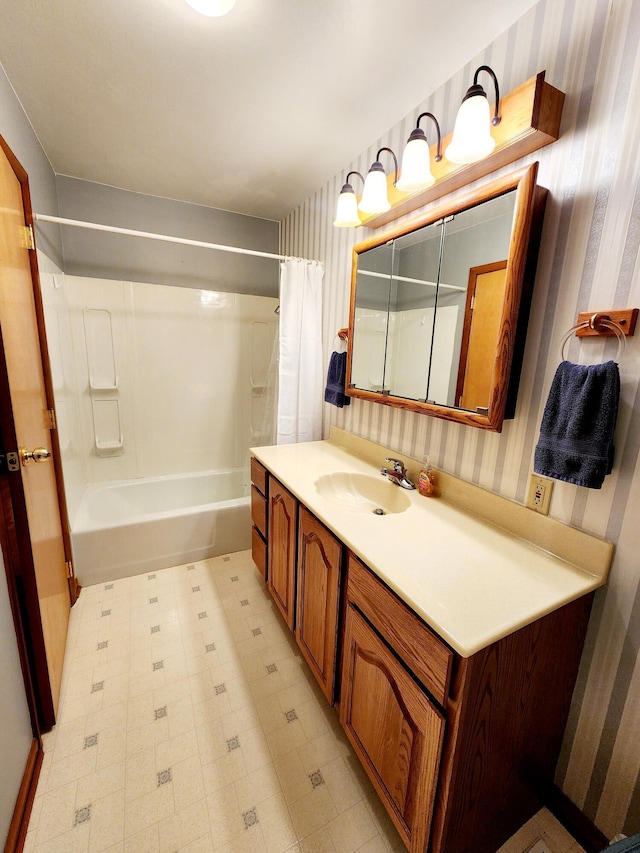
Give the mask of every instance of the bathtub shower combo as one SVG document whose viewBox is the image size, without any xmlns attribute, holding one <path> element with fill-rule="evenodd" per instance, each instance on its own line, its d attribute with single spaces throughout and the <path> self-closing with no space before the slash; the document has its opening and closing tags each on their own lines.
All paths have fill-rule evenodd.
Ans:
<svg viewBox="0 0 640 853">
<path fill-rule="evenodd" d="M 277 327 L 276 298 L 70 276 L 64 275 L 48 288 L 45 309 L 65 480 L 75 572 L 81 585 L 86 586 L 250 548 L 250 508 L 249 447 L 258 443 L 265 408 L 267 373 Z"/>
<path fill-rule="evenodd" d="M 75 516 L 72 533 L 74 555 L 82 583 L 86 585 L 113 580 L 250 548 L 250 482 L 248 469 L 228 470 L 88 485 Z"/>
<path fill-rule="evenodd" d="M 277 314 L 282 300 L 288 336 L 305 349 L 305 356 L 283 374 L 289 377 L 309 364 L 311 394 L 302 407 L 305 416 L 291 417 L 289 410 L 301 409 L 291 395 L 301 392 L 297 380 L 279 387 L 278 412 L 281 398 L 287 401 L 285 440 L 311 440 L 322 437 L 322 393 L 321 263 L 267 252 L 118 227 L 36 214 L 38 220 L 125 236 L 257 257 L 282 263 L 278 298 L 253 294 L 250 287 L 237 293 L 65 275 L 56 268 L 41 276 L 46 325 L 76 575 L 85 585 L 250 548 L 249 446 L 263 444 L 276 425 L 264 429 L 275 408 L 270 405 L 272 352 L 278 338 Z M 313 424 L 313 433 L 299 432 L 307 420 Z"/>
</svg>

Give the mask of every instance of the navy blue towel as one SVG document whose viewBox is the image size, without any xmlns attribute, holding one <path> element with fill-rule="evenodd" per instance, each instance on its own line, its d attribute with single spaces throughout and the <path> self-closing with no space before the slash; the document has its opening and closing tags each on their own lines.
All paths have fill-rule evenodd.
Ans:
<svg viewBox="0 0 640 853">
<path fill-rule="evenodd" d="M 350 398 L 345 393 L 345 387 L 347 360 L 347 352 L 338 353 L 334 351 L 331 356 L 327 376 L 327 380 L 324 397 L 324 401 L 341 408 L 350 404 Z"/>
<path fill-rule="evenodd" d="M 620 380 L 618 366 L 614 361 L 589 366 L 563 361 L 558 367 L 552 383 L 542 420 L 539 440 L 534 452 L 534 471 L 545 476 L 590 488 L 601 488 L 605 475 L 611 473 L 614 455 L 614 437 L 620 394 Z"/>
</svg>

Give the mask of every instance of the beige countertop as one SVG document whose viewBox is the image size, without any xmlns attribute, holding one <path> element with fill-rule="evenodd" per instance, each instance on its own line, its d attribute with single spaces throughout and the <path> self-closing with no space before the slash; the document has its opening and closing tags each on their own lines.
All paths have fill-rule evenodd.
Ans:
<svg viewBox="0 0 640 853">
<path fill-rule="evenodd" d="M 383 489 L 399 491 L 399 487 L 383 479 L 379 470 L 389 452 L 365 441 L 370 459 L 380 452 L 377 465 L 346 448 L 339 431 L 332 431 L 332 440 L 251 449 L 256 458 L 459 654 L 466 657 L 546 614 L 605 584 L 614 546 L 588 534 L 538 515 L 530 510 L 465 483 L 463 489 L 472 488 L 480 515 L 445 497 L 425 498 L 416 491 L 401 490 L 410 503 L 405 511 L 378 516 L 371 511 L 320 493 L 315 485 L 322 476 L 339 472 L 368 475 L 381 479 Z M 571 551 L 560 556 L 549 552 L 549 541 L 565 542 L 571 538 Z M 489 509 L 496 500 L 502 503 L 494 512 L 500 519 L 500 526 L 482 517 L 484 503 Z M 537 528 L 547 550 L 524 538 L 522 531 L 531 529 L 535 537 Z M 440 474 L 451 487 L 441 491 L 453 494 L 463 481 Z M 512 512 L 522 520 L 509 522 Z"/>
</svg>

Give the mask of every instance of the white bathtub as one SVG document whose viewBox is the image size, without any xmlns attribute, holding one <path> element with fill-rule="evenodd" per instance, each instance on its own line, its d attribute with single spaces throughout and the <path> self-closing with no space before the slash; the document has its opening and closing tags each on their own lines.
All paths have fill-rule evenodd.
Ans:
<svg viewBox="0 0 640 853">
<path fill-rule="evenodd" d="M 90 585 L 246 549 L 251 546 L 250 497 L 250 478 L 248 469 L 228 470 L 94 484 L 87 487 L 72 523 L 72 542 L 76 575 L 82 585 Z"/>
</svg>

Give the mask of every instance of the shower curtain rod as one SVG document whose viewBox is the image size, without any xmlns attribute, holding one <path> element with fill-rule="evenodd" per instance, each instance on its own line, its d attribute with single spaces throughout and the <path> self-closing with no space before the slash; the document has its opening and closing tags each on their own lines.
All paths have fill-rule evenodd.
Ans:
<svg viewBox="0 0 640 853">
<path fill-rule="evenodd" d="M 276 254 L 206 242 L 171 236 L 105 225 L 35 213 L 33 218 L 37 221 L 73 226 L 91 230 L 95 230 L 174 243 L 235 253 L 278 260 L 286 260 L 293 256 Z"/>
</svg>

